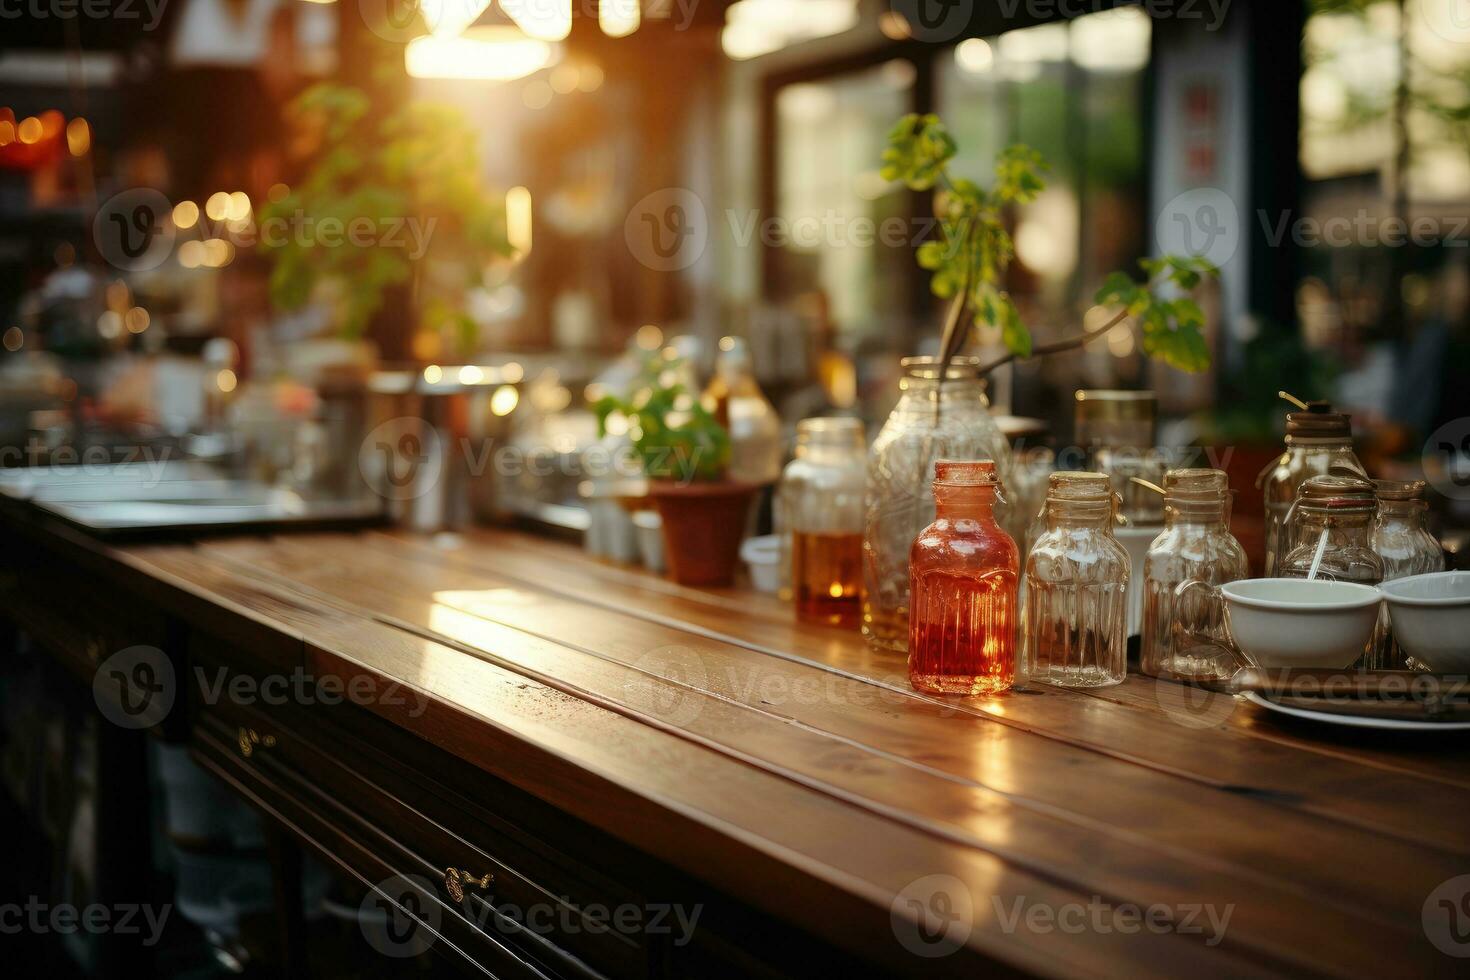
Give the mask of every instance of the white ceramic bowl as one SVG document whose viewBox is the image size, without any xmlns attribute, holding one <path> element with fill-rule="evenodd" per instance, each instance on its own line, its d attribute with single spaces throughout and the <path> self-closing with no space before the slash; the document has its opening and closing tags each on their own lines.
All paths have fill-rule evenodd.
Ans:
<svg viewBox="0 0 1470 980">
<path fill-rule="evenodd" d="M 1363 655 L 1378 616 L 1381 593 L 1376 587 L 1334 581 L 1274 578 L 1241 580 L 1220 587 L 1228 607 L 1230 628 L 1238 647 L 1257 666 L 1265 668 L 1307 668 L 1346 669 Z"/>
<path fill-rule="evenodd" d="M 1434 671 L 1444 673 L 1470 673 L 1470 571 L 1450 571 L 1405 577 L 1385 583 L 1381 589 L 1388 603 L 1393 630 L 1398 642 L 1407 653 Z"/>
<path fill-rule="evenodd" d="M 780 539 L 776 534 L 747 538 L 742 544 L 740 553 L 749 570 L 752 586 L 758 591 L 770 593 L 778 592 L 780 587 Z"/>
</svg>

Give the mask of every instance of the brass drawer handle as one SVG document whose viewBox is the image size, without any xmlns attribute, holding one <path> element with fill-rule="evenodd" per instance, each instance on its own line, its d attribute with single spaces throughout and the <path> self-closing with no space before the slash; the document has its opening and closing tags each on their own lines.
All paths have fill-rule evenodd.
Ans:
<svg viewBox="0 0 1470 980">
<path fill-rule="evenodd" d="M 447 892 L 450 898 L 456 903 L 462 903 L 465 897 L 464 886 L 468 885 L 480 889 L 488 888 L 493 882 L 493 874 L 487 873 L 478 878 L 468 873 L 453 867 L 448 867 L 445 871 L 444 879 Z"/>
<path fill-rule="evenodd" d="M 276 745 L 276 737 L 270 734 L 262 735 L 251 728 L 239 727 L 238 732 L 238 747 L 243 757 L 250 758 L 257 747 L 270 749 Z"/>
</svg>

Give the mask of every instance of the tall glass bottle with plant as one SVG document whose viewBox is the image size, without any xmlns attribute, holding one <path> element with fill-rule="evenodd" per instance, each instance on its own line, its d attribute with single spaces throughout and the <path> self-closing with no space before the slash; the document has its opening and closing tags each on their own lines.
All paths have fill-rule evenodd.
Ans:
<svg viewBox="0 0 1470 980">
<path fill-rule="evenodd" d="M 1142 260 L 1143 282 L 1121 271 L 1106 277 L 1094 301 L 1115 311 L 1101 324 L 1061 340 L 1036 344 L 1004 282 L 1015 248 L 1006 222 L 1012 208 L 1033 201 L 1044 188 L 1045 165 L 1037 151 L 1018 144 L 998 155 L 990 188 L 949 173 L 958 147 L 938 116 L 909 114 L 890 131 L 881 176 L 919 192 L 932 192 L 937 234 L 917 249 L 917 263 L 931 273 L 931 292 L 948 303 L 937 358 L 907 358 L 900 402 L 870 449 L 864 545 L 864 634 L 874 646 L 903 651 L 908 639 L 909 548 L 918 532 L 934 520 L 933 473 L 936 459 L 994 459 L 1003 482 L 1010 474 L 1009 447 L 988 415 L 982 380 L 993 370 L 1011 362 L 1076 349 L 1126 323 L 1140 333 L 1143 352 L 1184 371 L 1200 372 L 1211 362 L 1201 308 L 1188 294 L 1217 270 L 1203 258 L 1170 255 Z M 977 325 L 998 329 L 1007 353 L 987 362 L 960 355 Z"/>
</svg>

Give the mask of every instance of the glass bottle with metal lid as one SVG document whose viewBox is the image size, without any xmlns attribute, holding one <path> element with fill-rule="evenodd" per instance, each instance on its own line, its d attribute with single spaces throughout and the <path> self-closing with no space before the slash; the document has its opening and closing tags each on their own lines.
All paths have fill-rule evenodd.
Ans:
<svg viewBox="0 0 1470 980">
<path fill-rule="evenodd" d="M 1230 494 L 1226 472 L 1213 469 L 1175 469 L 1165 474 L 1163 503 L 1165 528 L 1154 540 L 1145 557 L 1143 627 L 1141 636 L 1140 667 L 1144 674 L 1192 680 L 1228 680 L 1239 667 L 1227 637 L 1221 603 L 1193 594 L 1179 594 L 1181 584 L 1193 581 L 1214 587 L 1249 576 L 1246 552 L 1229 530 Z"/>
<path fill-rule="evenodd" d="M 1265 508 L 1265 555 L 1264 576 L 1281 576 L 1280 563 L 1296 544 L 1286 527 L 1286 519 L 1296 500 L 1300 487 L 1309 478 L 1331 474 L 1352 475 L 1366 479 L 1366 470 L 1353 452 L 1350 415 L 1333 411 L 1328 402 L 1318 401 L 1306 404 L 1305 410 L 1288 413 L 1284 453 L 1262 477 L 1261 485 Z"/>
<path fill-rule="evenodd" d="M 1370 543 L 1377 506 L 1374 485 L 1364 477 L 1327 475 L 1311 477 L 1302 484 L 1296 501 L 1289 513 L 1283 530 L 1299 543 L 1283 557 L 1276 573 L 1282 578 L 1316 578 L 1377 586 L 1383 579 L 1385 565 Z"/>
<path fill-rule="evenodd" d="M 1098 687 L 1122 682 L 1126 673 L 1126 597 L 1130 571 L 1129 555 L 1113 535 L 1117 498 L 1104 474 L 1087 472 L 1059 472 L 1050 475 L 1045 508 L 1046 529 L 1036 540 L 1026 561 L 1026 606 L 1024 614 L 1024 673 L 1029 680 L 1069 687 Z"/>
<path fill-rule="evenodd" d="M 808 418 L 798 422 L 795 457 L 785 468 L 777 490 L 776 512 L 783 552 L 783 562 L 799 619 L 854 626 L 859 622 L 866 469 L 866 443 L 862 420 L 842 417 Z"/>
<path fill-rule="evenodd" d="M 1428 505 L 1424 498 L 1425 481 L 1374 480 L 1378 506 L 1370 537 L 1372 547 L 1384 563 L 1384 582 L 1411 575 L 1443 571 L 1445 567 L 1444 551 L 1438 540 L 1427 529 L 1425 521 Z M 1388 606 L 1384 603 L 1374 637 L 1374 650 L 1368 666 L 1373 669 L 1401 669 L 1407 665 L 1406 657 L 1393 638 Z"/>
</svg>

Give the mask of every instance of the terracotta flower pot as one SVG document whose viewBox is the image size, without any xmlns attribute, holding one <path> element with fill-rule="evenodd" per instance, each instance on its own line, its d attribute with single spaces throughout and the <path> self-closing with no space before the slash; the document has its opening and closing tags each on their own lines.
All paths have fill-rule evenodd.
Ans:
<svg viewBox="0 0 1470 980">
<path fill-rule="evenodd" d="M 650 496 L 661 518 L 666 562 L 673 580 L 686 585 L 732 585 L 751 500 L 757 485 L 729 481 L 681 483 L 655 480 L 649 483 Z"/>
</svg>

